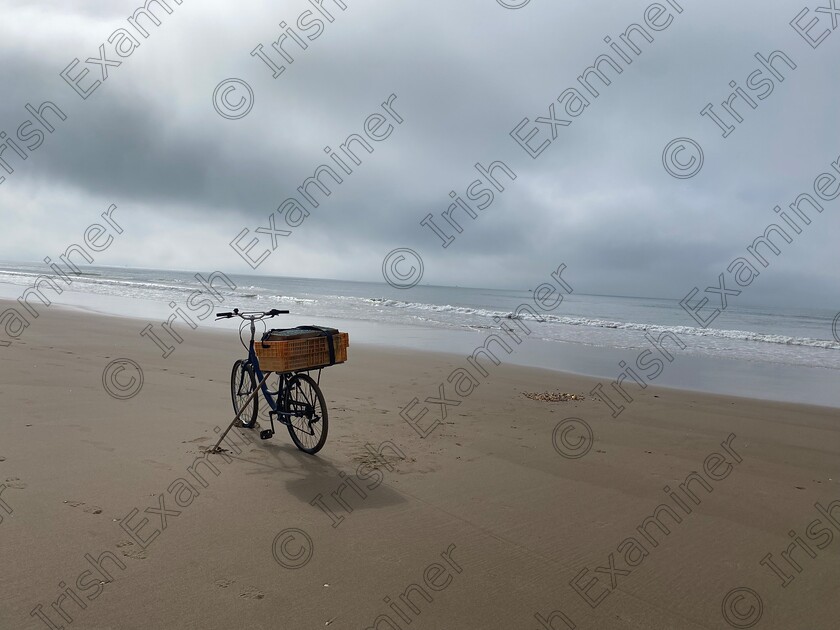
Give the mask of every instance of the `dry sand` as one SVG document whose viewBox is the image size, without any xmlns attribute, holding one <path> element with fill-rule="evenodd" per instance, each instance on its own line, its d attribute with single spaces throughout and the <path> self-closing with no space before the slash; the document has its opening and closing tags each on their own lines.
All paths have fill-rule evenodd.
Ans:
<svg viewBox="0 0 840 630">
<path fill-rule="evenodd" d="M 431 435 L 422 439 L 398 414 L 414 398 L 434 397 L 452 369 L 466 365 L 464 357 L 351 346 L 349 363 L 326 370 L 321 381 L 330 410 L 330 436 L 324 449 L 316 458 L 297 451 L 284 430 L 268 441 L 245 441 L 246 429 L 233 430 L 240 454 L 210 456 L 219 475 L 200 463 L 194 477 L 188 470 L 230 418 L 229 369 L 242 352 L 234 332 L 193 331 L 167 360 L 138 333 L 145 323 L 53 309 L 35 321 L 19 343 L 0 350 L 0 628 L 248 628 L 449 628 L 638 628 L 687 629 L 745 627 L 760 612 L 757 628 L 837 629 L 840 612 L 840 432 L 837 410 L 648 388 L 617 419 L 588 395 L 593 379 L 508 365 L 493 367 L 470 396 L 460 399 L 446 382 L 445 395 L 460 401 Z M 143 390 L 127 401 L 110 397 L 102 386 L 103 367 L 120 356 L 134 359 L 144 370 Z M 585 420 L 594 433 L 577 460 L 561 456 L 555 448 L 574 448 L 585 428 L 560 422 L 571 416 Z M 526 398 L 525 392 L 582 393 L 584 401 L 546 402 Z M 793 578 L 787 585 L 760 561 L 768 555 Z M 721 613 L 725 594 L 745 586 L 761 598 L 761 611 L 749 591 L 736 591 L 728 601 L 729 624 Z M 836 525 L 812 524 L 833 500 Z M 648 520 L 647 538 L 636 529 L 662 505 L 658 514 L 669 534 Z M 440 405 L 428 405 L 424 425 L 441 416 Z M 789 547 L 799 572 L 780 555 Z M 94 571 L 90 562 L 102 557 L 103 574 Z M 797 545 L 787 532 L 804 537 Z"/>
</svg>

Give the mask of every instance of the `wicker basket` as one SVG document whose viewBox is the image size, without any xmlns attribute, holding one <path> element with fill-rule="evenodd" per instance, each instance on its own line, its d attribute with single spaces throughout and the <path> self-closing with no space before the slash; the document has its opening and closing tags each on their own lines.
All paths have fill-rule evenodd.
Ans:
<svg viewBox="0 0 840 630">
<path fill-rule="evenodd" d="M 333 335 L 335 361 L 331 363 L 327 337 L 322 336 L 300 339 L 294 339 L 278 341 L 254 341 L 254 348 L 260 364 L 261 372 L 287 372 L 320 368 L 347 361 L 347 349 L 349 345 L 349 336 L 346 332 Z"/>
</svg>

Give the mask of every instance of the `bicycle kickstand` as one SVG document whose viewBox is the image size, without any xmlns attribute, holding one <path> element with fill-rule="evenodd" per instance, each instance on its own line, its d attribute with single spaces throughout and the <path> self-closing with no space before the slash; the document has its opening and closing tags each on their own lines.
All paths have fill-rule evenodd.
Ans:
<svg viewBox="0 0 840 630">
<path fill-rule="evenodd" d="M 225 437 L 247 408 L 253 399 L 260 392 L 262 387 L 267 380 L 269 375 L 267 373 L 243 404 L 239 411 L 222 434 L 220 436 L 217 442 L 208 452 L 217 454 L 222 452 L 220 446 Z"/>
</svg>

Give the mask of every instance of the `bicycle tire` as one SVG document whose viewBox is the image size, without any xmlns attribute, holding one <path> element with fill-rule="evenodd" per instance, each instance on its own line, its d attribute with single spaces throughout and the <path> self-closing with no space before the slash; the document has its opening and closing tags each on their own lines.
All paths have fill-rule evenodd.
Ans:
<svg viewBox="0 0 840 630">
<path fill-rule="evenodd" d="M 308 374 L 298 373 L 291 377 L 287 383 L 283 398 L 283 409 L 288 415 L 288 429 L 293 442 L 302 451 L 308 454 L 313 455 L 320 451 L 326 442 L 328 431 L 328 413 L 324 397 L 318 385 Z M 316 432 L 317 427 L 321 433 Z"/>
<path fill-rule="evenodd" d="M 254 369 L 247 361 L 238 360 L 234 363 L 231 375 L 231 394 L 234 413 L 238 413 L 250 394 L 256 389 L 257 383 Z M 246 428 L 254 428 L 258 413 L 258 396 L 254 396 L 248 405 L 252 408 L 244 410 L 240 417 L 238 426 Z"/>
</svg>

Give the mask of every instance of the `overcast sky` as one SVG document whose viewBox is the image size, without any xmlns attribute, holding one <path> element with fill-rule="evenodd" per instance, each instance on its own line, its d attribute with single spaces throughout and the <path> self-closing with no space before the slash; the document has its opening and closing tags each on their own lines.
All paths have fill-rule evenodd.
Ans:
<svg viewBox="0 0 840 630">
<path fill-rule="evenodd" d="M 680 0 L 684 10 L 614 81 L 571 126 L 557 129 L 557 140 L 534 161 L 508 135 L 522 119 L 548 115 L 548 106 L 609 46 L 630 24 L 642 22 L 648 3 L 534 0 L 519 10 L 504 9 L 496 0 L 348 1 L 346 12 L 325 0 L 336 18 L 305 51 L 286 43 L 295 60 L 278 79 L 249 53 L 260 43 L 280 61 L 269 45 L 281 35 L 280 21 L 292 23 L 312 5 L 307 0 L 233 2 L 185 0 L 168 15 L 159 11 L 162 21 L 87 100 L 82 100 L 59 75 L 74 58 L 96 57 L 102 43 L 108 57 L 118 59 L 107 39 L 142 2 L 138 0 L 0 0 L 0 129 L 12 135 L 29 116 L 23 106 L 52 100 L 69 116 L 24 163 L 8 150 L 2 155 L 16 169 L 0 187 L 0 260 L 39 260 L 62 253 L 112 203 L 125 233 L 95 261 L 99 264 L 196 270 L 251 271 L 228 244 L 243 228 L 256 229 L 327 158 L 324 146 L 338 147 L 392 93 L 403 123 L 286 239 L 257 273 L 381 281 L 382 257 L 396 247 L 410 247 L 423 255 L 427 283 L 529 289 L 562 262 L 579 292 L 682 298 L 695 284 L 705 289 L 774 219 L 773 206 L 786 207 L 840 156 L 837 116 L 840 34 L 832 34 L 814 51 L 788 24 L 805 4 L 770 0 Z M 748 290 L 746 302 L 837 306 L 839 201 L 830 203 Z M 437 217 L 450 205 L 450 189 L 462 194 L 475 176 L 474 164 L 503 160 L 519 175 L 476 220 L 463 219 L 464 230 L 448 248 L 419 222 L 430 212 Z M 760 65 L 753 55 L 784 50 L 798 65 L 754 111 L 739 103 L 745 119 L 728 138 L 698 112 L 710 101 L 717 106 Z M 692 179 L 673 179 L 662 166 L 662 152 L 669 140 L 686 136 L 703 145 L 704 169 Z M 256 95 L 252 112 L 240 120 L 226 120 L 213 109 L 213 88 L 231 76 L 248 82 Z M 80 64 L 92 77 L 101 78 L 99 66 Z M 814 36 L 832 25 L 828 16 L 813 13 L 823 21 Z"/>
</svg>

